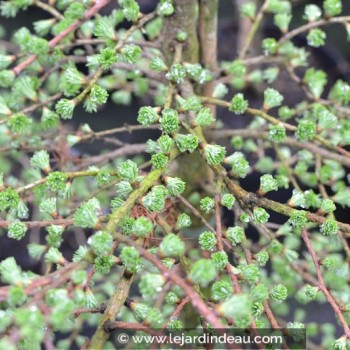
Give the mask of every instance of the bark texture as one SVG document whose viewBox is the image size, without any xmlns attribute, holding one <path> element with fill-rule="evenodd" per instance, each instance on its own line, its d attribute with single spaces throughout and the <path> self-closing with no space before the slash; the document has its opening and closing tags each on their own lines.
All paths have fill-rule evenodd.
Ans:
<svg viewBox="0 0 350 350">
<path fill-rule="evenodd" d="M 162 42 L 162 48 L 168 65 L 172 63 L 175 50 L 176 40 L 177 33 L 183 31 L 187 33 L 188 37 L 184 44 L 183 51 L 183 61 L 193 63 L 199 62 L 199 43 L 197 31 L 198 15 L 198 4 L 197 0 L 174 0 L 174 6 L 175 10 L 173 15 L 164 18 L 164 22 Z"/>
</svg>

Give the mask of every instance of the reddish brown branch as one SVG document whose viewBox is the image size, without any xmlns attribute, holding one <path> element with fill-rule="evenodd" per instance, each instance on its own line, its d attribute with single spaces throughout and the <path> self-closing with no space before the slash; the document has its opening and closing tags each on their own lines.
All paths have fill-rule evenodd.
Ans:
<svg viewBox="0 0 350 350">
<path fill-rule="evenodd" d="M 106 309 L 106 305 L 105 304 L 101 304 L 99 307 L 91 308 L 81 308 L 73 311 L 72 314 L 74 318 L 76 318 L 80 315 L 84 313 L 104 313 L 105 309 Z"/>
<path fill-rule="evenodd" d="M 181 300 L 169 318 L 164 324 L 161 329 L 161 333 L 162 333 L 166 330 L 168 325 L 171 320 L 177 318 L 178 316 L 185 306 L 190 300 L 189 296 L 187 296 Z M 152 344 L 151 349 L 152 350 L 156 349 L 156 339 L 155 339 Z"/>
<path fill-rule="evenodd" d="M 279 326 L 277 321 L 267 301 L 264 302 L 264 307 L 265 313 L 271 325 L 274 329 L 280 329 L 281 327 Z"/>
<path fill-rule="evenodd" d="M 165 278 L 167 278 L 180 287 L 186 294 L 190 298 L 192 305 L 196 308 L 200 315 L 210 323 L 211 323 L 213 327 L 219 329 L 223 327 L 223 326 L 216 314 L 210 309 L 199 295 L 188 282 L 187 282 L 179 276 L 175 274 L 172 270 L 167 269 L 160 260 L 138 244 L 129 238 L 120 234 L 116 234 L 116 239 L 130 246 L 134 246 L 145 259 L 149 261 L 162 273 Z"/>
<path fill-rule="evenodd" d="M 220 196 L 221 195 L 217 194 L 215 196 L 215 207 L 216 227 L 216 232 L 217 244 L 219 251 L 223 251 L 224 249 L 223 245 L 222 230 L 221 214 L 220 209 Z"/>
<path fill-rule="evenodd" d="M 190 300 L 190 297 L 188 296 L 187 296 L 181 300 L 181 301 L 177 306 L 171 315 L 168 321 L 163 325 L 162 330 L 163 331 L 166 329 L 168 324 L 169 324 L 170 320 L 178 317 L 178 316 L 181 312 L 185 306 Z"/>
<path fill-rule="evenodd" d="M 111 1 L 109 0 L 96 0 L 94 5 L 86 12 L 82 18 L 74 22 L 67 28 L 51 40 L 49 42 L 49 46 L 51 50 L 60 42 L 71 33 L 77 29 L 85 22 L 91 17 L 97 13 Z M 37 59 L 37 55 L 32 55 L 12 69 L 13 71 L 18 76 L 20 73 Z"/>
<path fill-rule="evenodd" d="M 52 225 L 70 226 L 73 225 L 73 219 L 57 219 L 57 220 L 37 221 L 23 221 L 27 228 L 29 229 L 37 227 L 46 227 Z M 0 223 L 0 227 L 5 228 L 12 224 L 14 222 L 12 221 L 2 221 L 1 219 Z"/>
<path fill-rule="evenodd" d="M 28 296 L 32 296 L 36 294 L 40 288 L 50 285 L 55 281 L 55 285 L 63 285 L 70 277 L 71 270 L 78 269 L 81 264 L 75 263 L 70 263 L 64 267 L 48 275 L 38 277 L 32 280 L 29 286 L 24 289 L 25 294 Z M 0 287 L 0 302 L 5 301 L 8 297 L 9 290 L 10 286 Z"/>
<path fill-rule="evenodd" d="M 333 298 L 325 284 L 322 274 L 320 266 L 317 255 L 311 243 L 306 230 L 302 230 L 302 237 L 312 258 L 316 271 L 318 282 L 318 288 L 322 291 L 326 298 L 329 303 L 338 317 L 344 329 L 345 334 L 350 340 L 350 329 L 344 316 L 339 306 Z"/>
</svg>

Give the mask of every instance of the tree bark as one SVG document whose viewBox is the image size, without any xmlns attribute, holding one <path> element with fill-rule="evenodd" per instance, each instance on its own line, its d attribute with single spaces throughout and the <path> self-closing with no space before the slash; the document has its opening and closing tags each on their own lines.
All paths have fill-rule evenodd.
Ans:
<svg viewBox="0 0 350 350">
<path fill-rule="evenodd" d="M 217 68 L 217 24 L 218 4 L 218 0 L 199 0 L 199 20 L 198 27 L 199 31 L 200 51 L 200 56 L 202 65 L 214 72 Z M 204 85 L 203 92 L 203 96 L 212 96 L 215 86 L 215 81 L 213 80 Z M 215 117 L 216 111 L 216 106 L 212 105 L 207 106 L 210 108 Z"/>
<path fill-rule="evenodd" d="M 191 63 L 197 63 L 199 60 L 199 43 L 197 31 L 198 15 L 198 4 L 197 0 L 176 0 L 173 2 L 175 11 L 174 11 L 173 15 L 164 18 L 164 23 L 162 37 L 162 49 L 166 59 L 166 63 L 171 66 L 175 50 L 175 45 L 177 41 L 176 37 L 179 32 L 186 32 L 188 37 L 183 46 L 183 61 Z"/>
</svg>

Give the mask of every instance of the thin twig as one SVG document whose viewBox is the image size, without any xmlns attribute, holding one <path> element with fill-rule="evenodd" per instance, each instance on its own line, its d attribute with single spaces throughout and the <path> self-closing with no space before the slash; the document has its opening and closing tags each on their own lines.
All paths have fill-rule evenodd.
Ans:
<svg viewBox="0 0 350 350">
<path fill-rule="evenodd" d="M 245 56 L 250 45 L 253 40 L 258 29 L 263 19 L 264 13 L 268 5 L 268 1 L 266 0 L 265 0 L 254 20 L 251 28 L 248 34 L 246 39 L 245 44 L 241 50 L 239 56 L 240 59 L 244 59 Z"/>
<path fill-rule="evenodd" d="M 199 295 L 193 288 L 190 284 L 170 270 L 156 257 L 141 246 L 128 237 L 117 233 L 116 235 L 116 239 L 123 243 L 136 248 L 143 257 L 154 265 L 163 275 L 181 288 L 186 294 L 190 299 L 192 304 L 197 310 L 214 328 L 221 329 L 223 326 L 218 317 L 207 305 Z"/>
<path fill-rule="evenodd" d="M 202 221 L 202 222 L 210 231 L 215 232 L 215 230 L 207 221 L 201 214 L 187 199 L 180 195 L 179 197 L 178 197 L 183 204 L 192 211 L 193 214 Z"/>
<path fill-rule="evenodd" d="M 281 37 L 278 43 L 280 45 L 289 40 L 300 34 L 308 31 L 314 28 L 320 27 L 331 23 L 341 23 L 345 24 L 350 22 L 350 16 L 338 16 L 340 17 L 335 17 L 324 19 L 323 19 L 306 24 L 295 29 L 290 31 Z"/>
<path fill-rule="evenodd" d="M 51 5 L 45 3 L 38 0 L 36 0 L 34 3 L 35 6 L 44 10 L 52 15 L 57 19 L 60 20 L 64 19 L 64 16 L 59 12 L 52 6 L 49 6 Z"/>
<path fill-rule="evenodd" d="M 306 149 L 315 154 L 320 154 L 323 158 L 336 160 L 345 166 L 350 167 L 350 160 L 349 158 L 336 153 L 334 153 L 315 144 L 311 142 L 298 142 L 295 138 L 291 137 L 286 137 L 281 143 L 289 146 L 298 148 L 302 149 Z M 258 129 L 226 129 L 224 130 L 212 130 L 208 131 L 209 137 L 215 139 L 221 139 L 226 137 L 239 136 L 246 138 L 261 139 L 268 140 L 269 136 L 267 132 L 264 132 Z"/>
</svg>

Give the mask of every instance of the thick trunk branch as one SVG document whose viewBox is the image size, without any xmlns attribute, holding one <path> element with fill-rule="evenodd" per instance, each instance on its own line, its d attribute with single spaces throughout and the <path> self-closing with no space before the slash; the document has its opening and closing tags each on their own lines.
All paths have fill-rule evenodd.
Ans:
<svg viewBox="0 0 350 350">
<path fill-rule="evenodd" d="M 195 63 L 199 61 L 199 45 L 197 32 L 198 12 L 198 5 L 197 0 L 174 0 L 174 6 L 175 10 L 173 15 L 164 18 L 164 22 L 162 42 L 162 49 L 166 58 L 167 64 L 172 64 L 176 42 L 177 42 L 176 37 L 178 33 L 184 31 L 187 33 L 188 37 L 184 44 L 183 51 L 183 60 L 186 62 Z"/>
<path fill-rule="evenodd" d="M 218 4 L 218 0 L 199 0 L 199 21 L 198 25 L 199 33 L 201 62 L 204 66 L 214 72 L 217 68 L 217 20 Z M 215 85 L 215 81 L 213 80 L 205 84 L 203 91 L 203 96 L 212 96 L 214 89 Z M 214 115 L 216 114 L 216 106 L 210 105 L 211 110 Z"/>
</svg>

